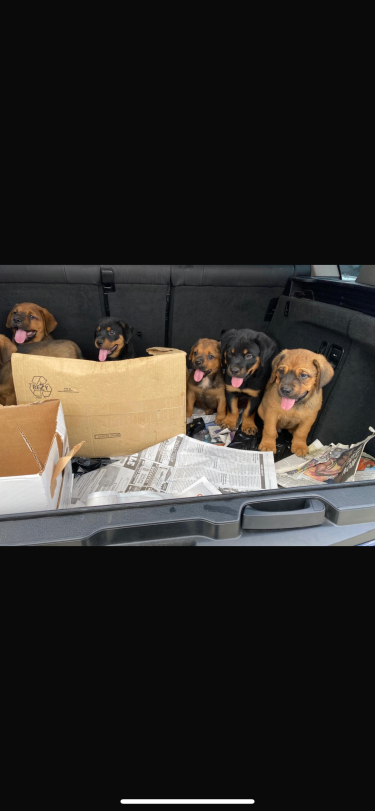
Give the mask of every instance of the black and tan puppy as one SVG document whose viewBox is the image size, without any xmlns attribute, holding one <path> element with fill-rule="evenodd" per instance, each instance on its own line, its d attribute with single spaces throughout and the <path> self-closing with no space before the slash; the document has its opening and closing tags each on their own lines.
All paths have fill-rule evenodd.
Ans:
<svg viewBox="0 0 375 811">
<path fill-rule="evenodd" d="M 75 342 L 63 339 L 55 341 L 50 334 L 57 326 L 57 321 L 48 310 L 33 303 L 22 303 L 15 306 L 9 314 L 6 326 L 13 330 L 13 340 L 22 354 L 35 354 L 47 356 L 76 359 L 82 359 L 82 352 Z"/>
<path fill-rule="evenodd" d="M 321 408 L 323 396 L 322 388 L 329 383 L 334 374 L 333 368 L 324 356 L 304 349 L 284 350 L 274 359 L 271 377 L 267 386 L 265 394 L 258 411 L 259 415 L 264 421 L 262 441 L 259 447 L 259 451 L 270 451 L 276 454 L 276 440 L 278 430 L 285 428 L 293 434 L 291 449 L 293 454 L 302 457 L 308 454 L 307 438 Z"/>
<path fill-rule="evenodd" d="M 227 414 L 224 425 L 231 430 L 235 430 L 239 417 L 239 400 L 244 398 L 245 406 L 242 419 L 242 432 L 255 436 L 258 430 L 255 423 L 255 415 L 260 403 L 271 372 L 271 362 L 278 350 L 278 346 L 275 340 L 265 334 L 248 329 L 241 330 L 231 330 L 223 335 L 221 342 L 227 406 Z"/>
<path fill-rule="evenodd" d="M 13 339 L 16 344 L 35 343 L 51 341 L 53 340 L 50 334 L 57 326 L 57 322 L 52 314 L 48 310 L 33 303 L 27 302 L 15 305 L 8 316 L 6 326 L 13 330 Z"/>
<path fill-rule="evenodd" d="M 0 335 L 0 405 L 5 406 L 16 405 L 16 397 L 13 382 L 11 363 L 11 355 L 17 352 L 17 348 L 5 335 Z"/>
<path fill-rule="evenodd" d="M 192 347 L 189 357 L 193 365 L 187 381 L 187 396 L 186 413 L 187 417 L 191 417 L 195 403 L 198 408 L 204 409 L 206 414 L 217 412 L 216 423 L 222 425 L 226 416 L 225 386 L 221 368 L 221 344 L 215 340 L 207 339 L 201 339 Z"/>
<path fill-rule="evenodd" d="M 135 358 L 134 348 L 131 341 L 135 329 L 123 321 L 112 317 L 101 319 L 98 323 L 95 332 L 95 345 L 99 350 L 99 361 L 103 362 L 107 360 L 123 360 Z"/>
</svg>

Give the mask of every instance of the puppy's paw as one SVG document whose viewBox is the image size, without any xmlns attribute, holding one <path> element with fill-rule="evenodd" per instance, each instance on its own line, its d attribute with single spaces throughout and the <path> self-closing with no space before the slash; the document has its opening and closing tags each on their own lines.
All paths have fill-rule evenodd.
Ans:
<svg viewBox="0 0 375 811">
<path fill-rule="evenodd" d="M 272 443 L 272 441 L 268 440 L 266 440 L 261 442 L 258 449 L 262 452 L 271 452 L 276 455 L 276 443 Z"/>
<path fill-rule="evenodd" d="M 232 431 L 236 430 L 237 422 L 237 417 L 231 414 L 227 414 L 224 421 L 222 422 L 222 426 L 223 428 L 227 428 Z"/>
<path fill-rule="evenodd" d="M 223 427 L 226 420 L 226 415 L 220 415 L 218 414 L 215 420 L 215 423 L 220 426 Z"/>
<path fill-rule="evenodd" d="M 308 448 L 306 444 L 307 443 L 299 442 L 294 443 L 293 441 L 291 448 L 292 453 L 298 456 L 299 457 L 305 457 L 308 453 Z"/>
<path fill-rule="evenodd" d="M 246 434 L 251 436 L 255 436 L 258 432 L 258 430 L 255 424 L 252 420 L 248 421 L 245 419 L 243 419 L 241 428 L 242 432 Z"/>
</svg>

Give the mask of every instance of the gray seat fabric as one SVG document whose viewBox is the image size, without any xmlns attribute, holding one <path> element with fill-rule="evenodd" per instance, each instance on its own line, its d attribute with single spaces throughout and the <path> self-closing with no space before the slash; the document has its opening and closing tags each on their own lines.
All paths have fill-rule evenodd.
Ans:
<svg viewBox="0 0 375 811">
<path fill-rule="evenodd" d="M 168 299 L 170 291 L 171 265 L 106 265 L 101 267 L 114 269 L 115 292 L 108 293 L 108 298 L 111 316 L 123 319 L 132 325 L 136 332 L 141 332 L 141 336 L 135 334 L 133 340 L 136 356 L 146 355 L 146 349 L 155 346 L 165 346 L 166 322 Z"/>
<path fill-rule="evenodd" d="M 276 265 L 173 265 L 171 276 L 172 281 L 169 338 L 169 345 L 189 351 L 198 338 L 205 337 L 220 340 L 222 330 L 248 328 L 261 331 L 268 331 L 270 322 L 266 312 L 276 305 L 277 300 L 283 292 L 288 279 L 296 275 L 310 275 L 310 266 Z"/>
<path fill-rule="evenodd" d="M 23 301 L 33 302 L 49 310 L 56 318 L 58 325 L 53 334 L 53 338 L 73 340 L 79 345 L 86 359 L 97 359 L 97 351 L 94 345 L 94 333 L 96 321 L 105 315 L 103 294 L 100 275 L 100 265 L 0 265 L 0 332 L 11 337 L 11 332 L 5 327 L 8 314 L 14 305 Z"/>
<path fill-rule="evenodd" d="M 310 435 L 310 440 L 318 439 L 325 444 L 334 443 L 352 444 L 366 438 L 370 424 L 374 427 L 375 377 L 373 372 L 375 360 L 375 318 L 351 310 L 328 304 L 281 296 L 269 331 L 278 341 L 281 349 L 286 348 L 290 349 L 303 348 L 318 352 L 323 342 L 340 347 L 345 351 L 332 381 L 323 391 L 323 408 Z M 375 454 L 375 440 L 367 446 L 369 454 Z"/>
</svg>

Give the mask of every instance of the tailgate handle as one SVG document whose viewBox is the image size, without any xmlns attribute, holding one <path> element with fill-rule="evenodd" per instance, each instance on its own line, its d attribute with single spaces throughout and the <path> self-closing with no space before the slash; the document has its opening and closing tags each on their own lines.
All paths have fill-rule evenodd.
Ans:
<svg viewBox="0 0 375 811">
<path fill-rule="evenodd" d="M 272 530 L 289 529 L 310 527 L 323 525 L 325 518 L 325 506 L 322 501 L 314 498 L 298 498 L 296 499 L 282 499 L 255 503 L 246 507 L 243 513 L 242 528 L 250 530 Z"/>
</svg>

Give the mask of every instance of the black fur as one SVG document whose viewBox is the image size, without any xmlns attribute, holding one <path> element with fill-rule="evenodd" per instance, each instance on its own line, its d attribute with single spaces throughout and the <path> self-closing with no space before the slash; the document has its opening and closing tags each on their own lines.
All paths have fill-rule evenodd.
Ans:
<svg viewBox="0 0 375 811">
<path fill-rule="evenodd" d="M 225 333 L 221 339 L 223 373 L 226 386 L 226 396 L 228 411 L 232 413 L 232 405 L 234 398 L 240 399 L 244 398 L 243 404 L 248 404 L 251 400 L 248 416 L 255 414 L 261 402 L 266 385 L 271 375 L 273 359 L 279 351 L 276 341 L 266 334 L 248 329 L 232 330 Z M 239 388 L 234 391 L 228 389 L 232 384 L 232 377 L 243 378 L 243 382 Z M 250 397 L 243 391 L 249 389 L 260 392 L 258 397 Z M 260 365 L 252 374 L 252 370 L 260 358 Z M 246 356 L 243 351 L 247 350 Z"/>
<path fill-rule="evenodd" d="M 120 360 L 131 359 L 135 357 L 135 352 L 131 340 L 134 333 L 134 328 L 122 320 L 111 317 L 100 319 L 97 324 L 94 336 L 95 342 L 99 338 L 108 336 L 109 340 L 115 344 L 117 338 L 122 334 L 125 342 L 122 350 L 118 357 L 112 359 L 115 360 Z M 112 336 L 107 332 L 108 328 L 112 329 L 114 334 Z M 111 356 L 108 356 L 108 360 L 111 360 Z M 97 329 L 100 327 L 100 331 Z"/>
</svg>

